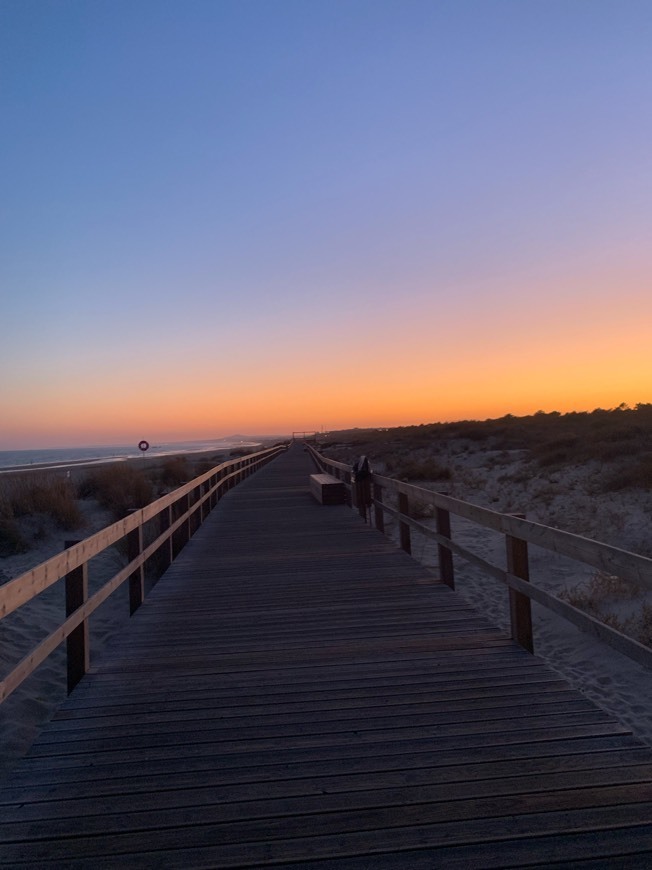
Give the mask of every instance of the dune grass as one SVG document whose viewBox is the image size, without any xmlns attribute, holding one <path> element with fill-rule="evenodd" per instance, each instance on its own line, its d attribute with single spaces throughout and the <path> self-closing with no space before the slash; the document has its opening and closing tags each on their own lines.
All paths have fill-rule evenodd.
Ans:
<svg viewBox="0 0 652 870">
<path fill-rule="evenodd" d="M 41 516 L 49 518 L 60 530 L 75 530 L 83 525 L 84 519 L 79 500 L 94 499 L 109 511 L 115 520 L 123 519 L 131 510 L 143 507 L 164 493 L 171 491 L 218 464 L 226 458 L 221 453 L 208 458 L 204 457 L 195 461 L 183 455 L 171 456 L 144 469 L 133 463 L 114 462 L 94 469 L 75 480 L 57 473 L 32 471 L 22 474 L 0 475 L 0 558 L 28 551 L 36 539 L 30 518 Z"/>
<path fill-rule="evenodd" d="M 79 494 L 81 498 L 94 498 L 104 507 L 109 510 L 116 520 L 124 518 L 131 510 L 143 507 L 151 502 L 155 497 L 154 483 L 144 472 L 128 463 L 112 463 L 95 470 L 86 476 L 79 485 Z"/>
<path fill-rule="evenodd" d="M 197 474 L 185 456 L 180 455 L 167 458 L 163 461 L 159 475 L 159 479 L 162 485 L 169 488 L 175 488 L 192 479 Z"/>
<path fill-rule="evenodd" d="M 450 423 L 436 423 L 385 429 L 357 429 L 328 433 L 320 444 L 327 454 L 348 462 L 361 452 L 369 455 L 373 467 L 374 460 L 384 462 L 388 472 L 394 476 L 412 479 L 447 479 L 436 468 L 425 469 L 428 452 L 448 449 L 452 444 L 457 452 L 481 448 L 494 452 L 522 451 L 523 458 L 532 462 L 533 471 L 552 471 L 593 462 L 605 465 L 601 486 L 606 491 L 629 489 L 652 489 L 652 403 L 640 403 L 632 408 L 622 405 L 612 409 L 596 409 L 591 412 L 538 412 L 528 416 L 518 417 L 508 414 L 501 418 L 478 421 L 469 420 Z"/>
<path fill-rule="evenodd" d="M 652 642 L 652 606 L 646 601 L 641 589 L 637 584 L 603 571 L 597 571 L 590 579 L 578 584 L 574 588 L 560 591 L 559 597 L 580 610 L 596 618 L 610 627 L 649 646 Z M 618 612 L 623 604 L 635 603 L 634 614 L 627 617 Z"/>
<path fill-rule="evenodd" d="M 21 528 L 19 521 L 23 517 L 43 516 L 53 521 L 57 527 L 63 530 L 74 530 L 83 525 L 83 516 L 79 508 L 76 489 L 70 480 L 55 474 L 43 472 L 20 475 L 8 475 L 0 477 L 0 556 L 8 556 L 23 552 L 29 548 L 29 543 Z"/>
</svg>

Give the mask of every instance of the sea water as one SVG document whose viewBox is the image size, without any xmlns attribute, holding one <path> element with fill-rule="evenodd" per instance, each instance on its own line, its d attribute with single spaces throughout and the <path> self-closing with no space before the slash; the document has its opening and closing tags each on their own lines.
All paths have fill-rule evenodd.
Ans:
<svg viewBox="0 0 652 870">
<path fill-rule="evenodd" d="M 206 451 L 229 451 L 235 449 L 257 447 L 261 443 L 256 441 L 215 439 L 202 441 L 172 442 L 151 445 L 147 451 L 140 451 L 137 444 L 90 447 L 63 448 L 28 450 L 0 451 L 0 470 L 35 466 L 58 468 L 80 464 L 96 464 L 139 457 L 158 457 L 180 453 L 192 453 Z"/>
</svg>

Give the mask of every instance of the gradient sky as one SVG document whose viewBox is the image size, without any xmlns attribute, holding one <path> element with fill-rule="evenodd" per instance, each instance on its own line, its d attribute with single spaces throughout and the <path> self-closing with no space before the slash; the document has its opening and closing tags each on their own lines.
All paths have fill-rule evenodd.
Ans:
<svg viewBox="0 0 652 870">
<path fill-rule="evenodd" d="M 652 402 L 652 2 L 647 0 L 61 0 L 0 0 L 0 449 L 166 440 L 412 423 Z"/>
</svg>

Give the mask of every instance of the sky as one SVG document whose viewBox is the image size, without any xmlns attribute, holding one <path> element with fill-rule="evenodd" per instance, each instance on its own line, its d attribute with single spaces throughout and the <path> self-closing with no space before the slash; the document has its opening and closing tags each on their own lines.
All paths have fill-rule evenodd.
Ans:
<svg viewBox="0 0 652 870">
<path fill-rule="evenodd" d="M 0 0 L 0 450 L 138 442 L 405 424 L 617 406 L 652 400 L 652 3 L 646 0 L 110 0 Z"/>
</svg>

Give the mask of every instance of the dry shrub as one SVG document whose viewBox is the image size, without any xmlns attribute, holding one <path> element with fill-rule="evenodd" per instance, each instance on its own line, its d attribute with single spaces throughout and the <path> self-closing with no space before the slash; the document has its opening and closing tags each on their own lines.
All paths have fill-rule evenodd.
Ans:
<svg viewBox="0 0 652 870">
<path fill-rule="evenodd" d="M 483 443 L 491 450 L 526 450 L 537 464 L 546 468 L 582 464 L 590 461 L 607 462 L 634 457 L 652 456 L 652 404 L 648 403 L 629 408 L 624 405 L 608 410 L 598 408 L 591 412 L 573 412 L 563 415 L 556 411 L 519 417 L 508 414 L 501 418 L 482 421 L 460 421 L 452 423 L 434 423 L 416 426 L 377 430 L 347 430 L 331 433 L 325 438 L 325 444 L 338 444 L 335 457 L 348 462 L 347 449 L 352 456 L 354 448 L 359 447 L 373 459 L 378 457 L 383 450 L 389 450 L 390 458 L 400 464 L 397 457 L 402 452 L 455 443 L 457 451 L 463 452 L 468 445 L 478 447 Z M 639 467 L 631 486 L 652 486 L 652 472 Z"/>
<path fill-rule="evenodd" d="M 628 619 L 624 620 L 620 619 L 613 614 L 604 614 L 599 617 L 602 623 L 611 628 L 629 637 L 633 637 L 637 632 L 636 621 L 632 619 Z"/>
<path fill-rule="evenodd" d="M 571 589 L 564 589 L 558 592 L 558 597 L 577 609 L 586 611 L 592 607 L 592 599 L 587 590 L 588 583 L 583 583 Z"/>
<path fill-rule="evenodd" d="M 402 479 L 411 480 L 448 480 L 452 477 L 450 469 L 439 464 L 436 460 L 430 459 L 423 460 L 406 460 L 394 471 L 394 476 Z"/>
<path fill-rule="evenodd" d="M 610 598 L 622 598 L 631 599 L 636 597 L 640 592 L 640 588 L 636 583 L 602 571 L 598 571 L 594 576 L 592 580 L 592 585 L 596 596 L 602 600 Z"/>
<path fill-rule="evenodd" d="M 27 543 L 15 521 L 12 508 L 4 496 L 0 501 L 0 557 L 6 557 L 25 552 L 28 548 Z"/>
<path fill-rule="evenodd" d="M 628 462 L 616 472 L 608 476 L 603 480 L 602 489 L 605 492 L 610 492 L 636 488 L 647 489 L 652 489 L 652 454 L 647 454 L 635 460 Z"/>
<path fill-rule="evenodd" d="M 652 645 L 652 605 L 645 603 L 642 607 L 639 620 L 638 635 L 638 641 L 647 645 Z"/>
<path fill-rule="evenodd" d="M 59 475 L 30 473 L 30 474 L 11 476 L 2 481 L 2 501 L 9 506 L 11 518 L 41 514 L 51 517 L 60 528 L 67 530 L 79 528 L 83 522 L 83 517 L 77 503 L 77 494 L 70 480 Z"/>
<path fill-rule="evenodd" d="M 598 619 L 604 624 L 645 645 L 652 646 L 652 605 L 641 598 L 642 590 L 636 583 L 599 571 L 593 578 L 572 590 L 561 593 L 559 596 L 577 608 Z M 616 603 L 624 600 L 637 605 L 633 615 L 628 618 L 621 618 L 610 609 Z"/>
<path fill-rule="evenodd" d="M 419 500 L 414 502 L 410 501 L 409 504 L 409 516 L 415 519 L 426 519 L 434 516 L 434 509 L 432 505 L 424 501 Z"/>
<path fill-rule="evenodd" d="M 184 456 L 174 456 L 166 459 L 162 464 L 160 476 L 161 483 L 166 487 L 175 488 L 188 481 L 193 477 L 193 472 L 187 460 Z"/>
<path fill-rule="evenodd" d="M 568 436 L 549 440 L 537 446 L 533 450 L 533 455 L 541 467 L 557 466 L 573 462 L 577 454 L 577 449 L 579 445 L 579 438 L 575 436 Z"/>
<path fill-rule="evenodd" d="M 195 464 L 194 475 L 199 476 L 211 470 L 224 461 L 224 457 L 214 457 L 213 460 L 209 459 L 200 460 Z"/>
<path fill-rule="evenodd" d="M 81 484 L 80 491 L 84 497 L 95 497 L 101 505 L 109 510 L 117 520 L 129 515 L 130 510 L 140 508 L 150 503 L 154 496 L 152 483 L 143 472 L 128 464 L 112 463 L 91 473 Z"/>
<path fill-rule="evenodd" d="M 564 590 L 559 593 L 559 597 L 575 607 L 606 621 L 604 610 L 605 605 L 611 602 L 624 599 L 631 600 L 637 597 L 640 592 L 639 588 L 635 583 L 599 570 L 589 579 L 579 584 L 570 590 Z"/>
</svg>

